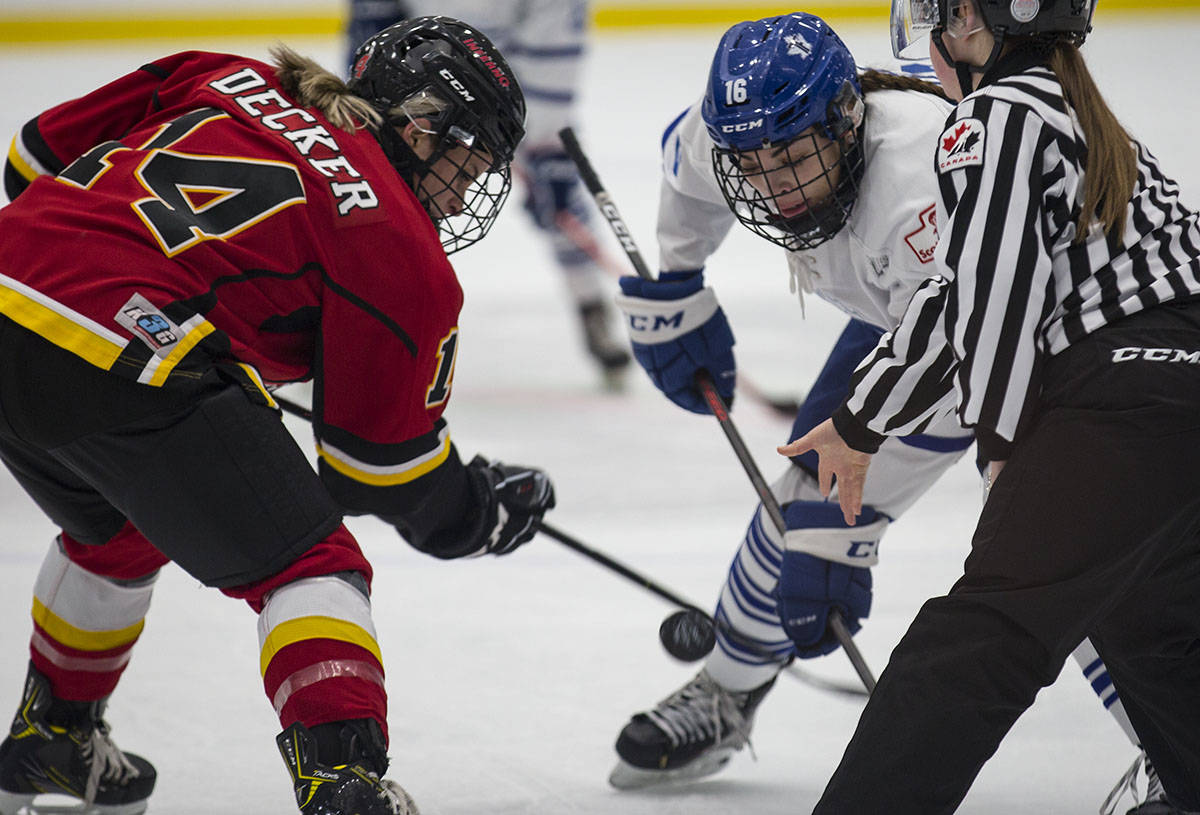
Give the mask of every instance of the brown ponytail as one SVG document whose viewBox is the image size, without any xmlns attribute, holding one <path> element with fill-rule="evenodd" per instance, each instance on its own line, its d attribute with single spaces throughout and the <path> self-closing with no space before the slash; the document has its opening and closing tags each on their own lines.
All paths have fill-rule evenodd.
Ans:
<svg viewBox="0 0 1200 815">
<path fill-rule="evenodd" d="M 378 127 L 382 118 L 366 100 L 351 93 L 343 81 L 311 59 L 300 55 L 286 45 L 278 44 L 269 50 L 275 61 L 277 77 L 286 92 L 301 106 L 316 108 L 336 127 L 352 132 L 367 124 Z"/>
<path fill-rule="evenodd" d="M 873 69 L 866 69 L 859 73 L 860 84 L 864 94 L 879 90 L 913 90 L 928 93 L 951 102 L 940 86 L 918 78 L 885 72 Z"/>
<path fill-rule="evenodd" d="M 1119 239 L 1123 237 L 1128 208 L 1137 180 L 1136 158 L 1129 136 L 1101 95 L 1077 46 L 1068 40 L 1058 40 L 1050 55 L 1050 66 L 1062 85 L 1066 99 L 1076 113 L 1087 144 L 1087 157 L 1084 181 L 1084 197 L 1077 227 L 1076 243 L 1084 241 L 1093 218 L 1098 219 L 1106 232 Z"/>
</svg>

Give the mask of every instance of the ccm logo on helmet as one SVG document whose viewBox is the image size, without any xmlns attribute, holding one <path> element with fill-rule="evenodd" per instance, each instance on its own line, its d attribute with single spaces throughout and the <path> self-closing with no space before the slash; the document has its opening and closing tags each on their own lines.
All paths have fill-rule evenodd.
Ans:
<svg viewBox="0 0 1200 815">
<path fill-rule="evenodd" d="M 475 98 L 461 82 L 447 69 L 444 68 L 439 71 L 439 75 L 447 81 L 455 91 L 459 93 L 467 102 L 474 102 Z"/>
<path fill-rule="evenodd" d="M 761 128 L 764 120 L 760 118 L 753 121 L 721 126 L 722 132 L 729 133 L 744 132 Z"/>
</svg>

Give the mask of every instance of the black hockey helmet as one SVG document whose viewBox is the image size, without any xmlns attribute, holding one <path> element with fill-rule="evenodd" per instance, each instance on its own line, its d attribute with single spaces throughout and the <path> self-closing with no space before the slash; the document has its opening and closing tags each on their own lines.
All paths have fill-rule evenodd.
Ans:
<svg viewBox="0 0 1200 815">
<path fill-rule="evenodd" d="M 961 84 L 971 72 L 984 73 L 994 64 L 1006 39 L 1021 37 L 1067 38 L 1077 46 L 1082 44 L 1090 31 L 1097 0 L 892 0 L 891 29 L 894 56 L 905 58 L 925 58 L 913 46 L 932 34 L 934 44 L 947 62 L 958 70 Z M 984 25 L 995 36 L 995 45 L 988 61 L 982 66 L 969 66 L 957 63 L 948 53 L 941 36 L 945 31 L 955 36 L 955 20 L 960 19 L 959 8 L 967 2 L 973 3 Z"/>
<path fill-rule="evenodd" d="M 1091 22 L 1097 0 L 975 0 L 976 6 L 987 26 L 998 38 L 1052 34 L 1065 34 L 1078 44 L 1082 44 L 1091 29 Z M 941 0 L 940 4 L 945 10 L 952 0 Z M 944 21 L 946 12 L 942 11 Z"/>
<path fill-rule="evenodd" d="M 486 150 L 492 161 L 489 169 L 470 187 L 462 210 L 451 215 L 431 210 L 430 214 L 438 225 L 447 254 L 481 239 L 496 218 L 511 185 L 509 164 L 524 133 L 526 107 L 523 92 L 507 63 L 486 36 L 466 23 L 447 17 L 421 17 L 400 22 L 367 39 L 356 51 L 348 86 L 352 92 L 370 102 L 385 123 L 375 132 L 386 155 L 405 181 L 417 190 L 433 164 L 456 146 Z M 431 124 L 422 130 L 436 138 L 435 154 L 423 161 L 396 132 L 420 117 Z"/>
</svg>

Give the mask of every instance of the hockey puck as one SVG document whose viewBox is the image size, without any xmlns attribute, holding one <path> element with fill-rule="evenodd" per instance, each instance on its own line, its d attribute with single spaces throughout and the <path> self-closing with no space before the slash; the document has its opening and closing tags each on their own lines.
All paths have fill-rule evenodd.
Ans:
<svg viewBox="0 0 1200 815">
<path fill-rule="evenodd" d="M 716 645 L 716 634 L 712 619 L 705 613 L 695 608 L 678 610 L 665 618 L 659 628 L 659 638 L 665 650 L 672 656 L 684 662 L 695 662 L 707 656 Z"/>
</svg>

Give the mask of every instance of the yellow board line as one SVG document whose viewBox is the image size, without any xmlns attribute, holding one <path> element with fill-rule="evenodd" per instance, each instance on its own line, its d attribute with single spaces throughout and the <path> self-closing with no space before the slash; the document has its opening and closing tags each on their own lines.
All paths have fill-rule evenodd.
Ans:
<svg viewBox="0 0 1200 815">
<path fill-rule="evenodd" d="M 199 12 L 191 15 L 158 15 L 86 14 L 58 17 L 0 15 L 0 44 L 95 41 L 103 42 L 159 39 L 208 39 L 221 37 L 268 36 L 279 38 L 297 36 L 336 35 L 342 31 L 343 17 L 335 14 L 275 14 L 264 12 L 237 17 Z"/>
<path fill-rule="evenodd" d="M 340 34 L 345 20 L 340 8 L 312 6 L 283 11 L 251 6 L 241 13 L 211 10 L 185 14 L 134 14 L 119 11 L 114 4 L 109 12 L 48 16 L 31 13 L 0 13 L 0 44 L 20 44 L 79 41 L 119 41 L 157 39 L 206 39 L 222 37 L 260 37 L 327 36 Z M 860 0 L 856 2 L 767 4 L 598 3 L 593 8 L 593 24 L 600 30 L 720 25 L 802 9 L 837 22 L 886 20 L 889 4 L 880 0 Z M 1177 12 L 1200 12 L 1200 0 L 1104 0 L 1098 11 L 1101 18 L 1113 14 L 1156 14 Z"/>
</svg>

